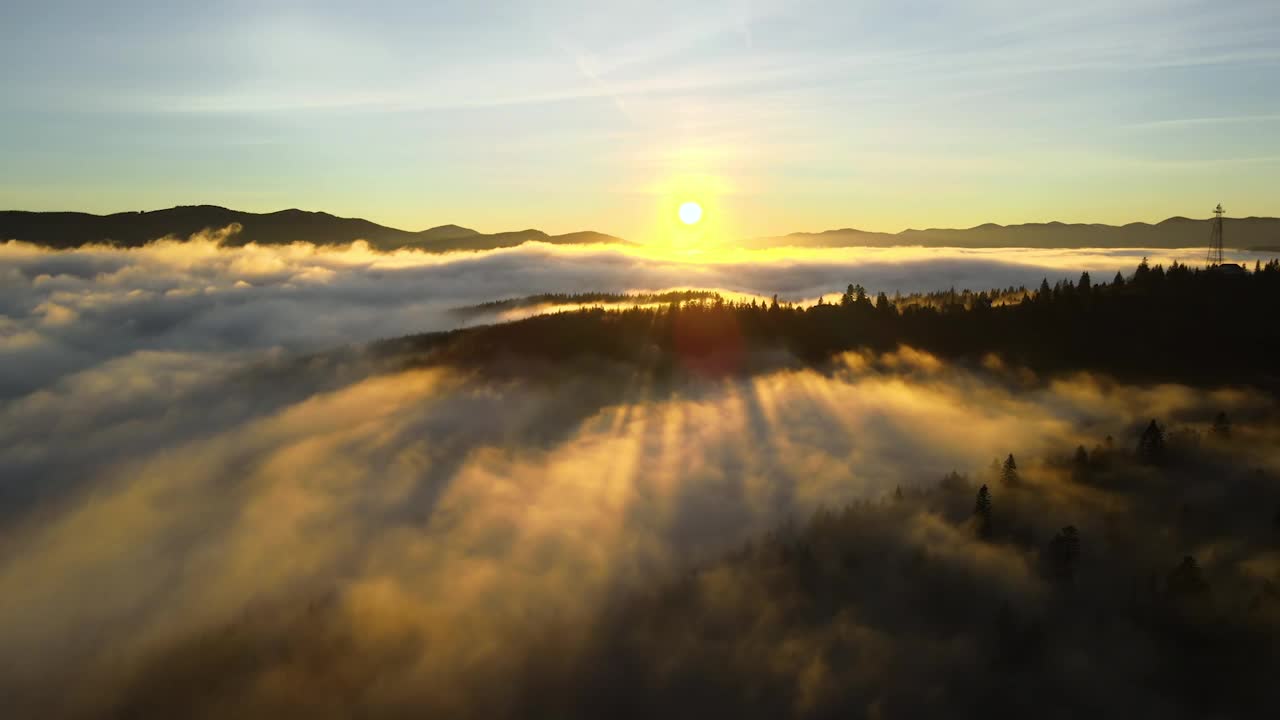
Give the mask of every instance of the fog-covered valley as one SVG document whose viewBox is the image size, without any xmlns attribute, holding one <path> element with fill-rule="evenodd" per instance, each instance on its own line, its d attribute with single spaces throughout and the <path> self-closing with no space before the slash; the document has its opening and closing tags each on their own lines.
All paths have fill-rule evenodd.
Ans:
<svg viewBox="0 0 1280 720">
<path fill-rule="evenodd" d="M 487 301 L 546 293 L 714 290 L 734 302 L 777 296 L 800 305 L 839 300 L 846 283 L 883 293 L 1038 285 L 1092 272 L 1100 281 L 1133 269 L 1145 251 L 971 251 L 847 250 L 702 258 L 610 248 L 542 247 L 442 256 L 303 246 L 227 248 L 199 239 L 130 249 L 43 250 L 12 242 L 0 248 L 0 368 L 0 689 L 20 716 L 503 716 L 693 715 L 721 707 L 758 715 L 911 714 L 981 709 L 989 689 L 972 669 L 990 663 L 1039 663 L 1050 695 L 1096 681 L 1080 663 L 1107 663 L 1110 707 L 1241 708 L 1255 697 L 1180 707 L 1171 688 L 1196 670 L 1161 648 L 1202 632 L 1274 638 L 1280 424 L 1274 396 L 1244 382 L 1120 382 L 1095 369 L 1047 372 L 1002 360 L 997 347 L 979 361 L 958 361 L 910 346 L 844 350 L 818 366 L 779 348 L 748 349 L 768 356 L 732 372 L 654 372 L 654 365 L 604 356 L 544 372 L 512 372 L 420 353 L 401 363 L 395 344 L 367 353 L 366 341 L 524 317 L 547 308 L 517 303 L 487 315 L 455 312 Z M 1188 555 L 1215 589 L 1213 604 L 1182 600 L 1171 574 Z M 1256 664 L 1230 672 L 1245 687 L 1276 658 L 1246 642 L 1221 651 L 1233 663 L 1246 651 Z M 1068 525 L 1080 532 L 1067 583 L 1053 565 L 1055 537 Z M 990 713 L 1025 711 L 1035 694 L 1016 691 Z M 1154 417 L 1162 433 L 1158 458 L 1138 442 Z M 992 488 L 987 530 L 973 498 L 983 484 Z M 1152 253 L 1152 263 L 1196 259 Z M 1001 468 L 1016 455 L 1016 481 Z"/>
</svg>

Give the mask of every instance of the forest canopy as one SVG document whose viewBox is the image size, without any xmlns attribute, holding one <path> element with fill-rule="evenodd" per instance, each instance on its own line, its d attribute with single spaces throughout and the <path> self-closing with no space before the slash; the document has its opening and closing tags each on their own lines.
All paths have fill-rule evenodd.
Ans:
<svg viewBox="0 0 1280 720">
<path fill-rule="evenodd" d="M 540 360 L 551 364 L 593 357 L 651 366 L 660 371 L 735 372 L 778 361 L 760 354 L 777 350 L 804 364 L 821 365 L 842 352 L 861 348 L 884 352 L 905 344 L 950 359 L 980 361 L 991 355 L 1003 362 L 1044 372 L 1093 370 L 1140 383 L 1167 380 L 1202 383 L 1252 383 L 1273 388 L 1279 379 L 1274 358 L 1280 357 L 1280 326 L 1266 319 L 1280 310 L 1280 261 L 1272 260 L 1239 272 L 1146 263 L 1145 258 L 1131 275 L 1099 280 L 1084 272 L 1077 281 L 1044 282 L 1037 288 L 946 291 L 891 298 L 881 291 L 874 299 L 859 285 L 849 284 L 837 301 L 804 306 L 778 301 L 731 301 L 714 294 L 668 296 L 665 307 L 611 308 L 600 306 L 536 316 L 522 321 L 382 342 L 372 347 L 375 354 L 432 352 L 422 360 L 478 367 L 518 357 L 517 365 Z M 584 296 L 578 302 L 621 300 L 626 296 Z"/>
</svg>

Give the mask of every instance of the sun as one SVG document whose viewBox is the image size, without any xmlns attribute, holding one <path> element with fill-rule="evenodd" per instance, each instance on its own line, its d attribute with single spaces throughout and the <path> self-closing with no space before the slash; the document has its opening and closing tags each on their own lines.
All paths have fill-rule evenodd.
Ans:
<svg viewBox="0 0 1280 720">
<path fill-rule="evenodd" d="M 682 204 L 679 208 L 678 213 L 681 221 L 687 225 L 695 225 L 702 219 L 703 213 L 703 209 L 698 203 L 690 201 Z"/>
</svg>

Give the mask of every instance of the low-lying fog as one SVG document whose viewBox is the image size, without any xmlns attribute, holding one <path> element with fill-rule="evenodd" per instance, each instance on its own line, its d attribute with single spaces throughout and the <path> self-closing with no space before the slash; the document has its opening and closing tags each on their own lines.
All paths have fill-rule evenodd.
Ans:
<svg viewBox="0 0 1280 720">
<path fill-rule="evenodd" d="M 0 398 L 25 394 L 74 372 L 141 350 L 216 353 L 269 349 L 310 350 L 502 319 L 507 316 L 459 315 L 449 310 L 486 301 L 547 293 L 597 291 L 617 292 L 701 288 L 805 302 L 857 282 L 872 291 L 900 292 L 1038 285 L 1041 279 L 1075 278 L 1085 269 L 1104 281 L 1119 270 L 1130 272 L 1144 255 L 1156 262 L 1202 263 L 1202 251 L 869 248 L 736 252 L 725 255 L 665 252 L 604 246 L 555 246 L 533 243 L 510 249 L 440 255 L 415 252 L 375 253 L 362 244 L 336 249 L 310 246 L 219 248 L 216 234 L 183 242 L 161 242 L 131 250 L 96 248 L 56 252 L 13 241 L 0 245 Z M 1253 263 L 1254 255 L 1242 252 L 1239 258 Z"/>
<path fill-rule="evenodd" d="M 782 370 L 758 377 L 663 386 L 627 367 L 553 382 L 494 381 L 437 367 L 379 376 L 356 367 L 263 376 L 250 369 L 262 356 L 450 327 L 454 306 L 542 292 L 703 287 L 803 299 L 856 282 L 885 291 L 1037 284 L 1040 279 L 1131 270 L 1144 251 L 1011 251 L 837 250 L 703 263 L 611 249 L 531 247 L 448 257 L 292 247 L 227 250 L 201 241 L 128 250 L 43 251 L 17 243 L 0 246 L 0 503 L 0 691 L 45 714 L 108 707 L 153 671 L 174 645 L 288 609 L 322 606 L 357 629 L 339 674 L 375 705 L 424 694 L 438 713 L 476 707 L 488 688 L 533 662 L 531 648 L 553 645 L 568 653 L 609 598 L 825 505 L 885 496 L 899 486 L 932 485 L 948 470 L 974 471 L 1011 452 L 1033 459 L 1048 449 L 1127 436 L 1151 417 L 1202 424 L 1217 410 L 1247 413 L 1270 402 L 1242 391 L 1118 386 L 1088 375 L 1039 383 L 1012 369 L 964 370 L 906 348 L 886 357 L 846 356 L 839 371 Z M 304 699 L 317 677 L 286 654 L 253 661 L 257 691 Z M 1263 443 L 1254 464 L 1280 471 Z M 1197 257 L 1151 252 L 1153 262 Z"/>
</svg>

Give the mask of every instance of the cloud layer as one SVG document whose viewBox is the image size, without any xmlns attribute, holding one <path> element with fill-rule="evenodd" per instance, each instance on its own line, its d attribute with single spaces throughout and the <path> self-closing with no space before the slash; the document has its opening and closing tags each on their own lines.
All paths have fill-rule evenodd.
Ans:
<svg viewBox="0 0 1280 720">
<path fill-rule="evenodd" d="M 329 631 L 350 655 L 359 700 L 345 708 L 379 708 L 402 701 L 443 712 L 494 710 L 484 688 L 524 677 L 531 649 L 551 644 L 567 657 L 611 598 L 816 508 L 932 484 L 949 469 L 976 470 L 1009 451 L 1033 458 L 1052 445 L 1127 433 L 1149 415 L 1199 422 L 1218 407 L 1244 413 L 1266 405 L 1241 392 L 1200 393 L 1177 387 L 1126 388 L 1085 377 L 1027 388 L 1022 377 L 961 372 L 923 354 L 905 351 L 882 359 L 853 355 L 833 376 L 793 370 L 733 381 L 667 387 L 628 371 L 538 383 L 494 382 L 438 369 L 366 377 L 328 389 L 301 374 L 286 388 L 269 388 L 280 379 L 238 375 L 200 355 L 142 352 L 74 376 L 0 409 L 0 465 L 8 504 L 0 553 L 0 663 L 10 694 L 39 714 L 90 713 L 155 692 L 180 692 L 147 684 L 169 672 L 166 653 L 195 654 L 199 677 L 173 682 L 235 682 L 260 711 L 274 701 L 304 704 L 322 680 L 279 644 L 332 661 L 333 648 L 309 645 Z M 200 649 L 242 631 L 252 637 L 253 650 L 224 668 Z M 923 542 L 949 529 L 912 525 L 901 542 Z M 1019 566 L 989 568 L 1017 584 Z"/>
<path fill-rule="evenodd" d="M 1107 279 L 1118 270 L 1130 271 L 1147 251 L 943 250 L 904 248 L 763 251 L 720 254 L 602 247 L 555 247 L 536 243 L 491 252 L 436 255 L 413 252 L 377 254 L 362 244 L 334 249 L 309 246 L 219 248 L 216 234 L 186 242 L 159 242 L 137 249 L 90 248 L 59 253 L 12 241 L 0 247 L 0 398 L 28 393 L 66 375 L 136 351 L 238 353 L 271 349 L 314 350 L 412 333 L 454 328 L 463 320 L 450 309 L 490 300 L 556 292 L 655 290 L 690 287 L 805 301 L 855 282 L 876 290 L 909 292 L 940 289 L 1002 287 L 1077 276 L 1083 269 Z M 1152 251 L 1153 260 L 1199 261 L 1194 252 Z M 501 319 L 470 317 L 468 323 Z"/>
<path fill-rule="evenodd" d="M 1124 387 L 1086 376 L 1047 382 L 998 367 L 967 371 L 906 348 L 882 358 L 851 354 L 830 374 L 785 369 L 749 378 L 664 383 L 624 366 L 538 381 L 495 380 L 437 367 L 383 375 L 342 354 L 306 359 L 295 352 L 453 325 L 456 305 L 539 292 L 707 287 L 804 299 L 852 281 L 887 290 L 1012 284 L 1130 266 L 1139 253 L 1012 252 L 1003 261 L 983 252 L 827 251 L 780 258 L 747 254 L 703 262 L 653 253 L 526 246 L 513 250 L 443 257 L 307 247 L 222 249 L 210 239 L 124 251 L 101 249 L 54 253 L 12 243 L 1 247 L 4 392 L 0 412 L 0 690 L 25 716 L 96 715 L 166 696 L 187 698 L 212 716 L 314 706 L 317 714 L 432 712 L 447 715 L 518 713 L 495 688 L 554 672 L 588 642 L 592 623 L 619 596 L 814 509 L 931 484 L 949 470 L 978 470 L 1008 452 L 1035 458 L 1048 448 L 1129 433 L 1151 416 L 1196 425 L 1216 411 L 1265 412 L 1269 401 L 1240 391 Z M 955 563 L 1034 593 L 1020 559 L 955 551 Z M 897 531 L 901 544 L 947 547 L 953 530 L 921 516 Z M 1280 471 L 1260 442 L 1256 465 Z"/>
</svg>

